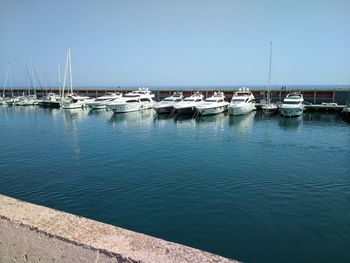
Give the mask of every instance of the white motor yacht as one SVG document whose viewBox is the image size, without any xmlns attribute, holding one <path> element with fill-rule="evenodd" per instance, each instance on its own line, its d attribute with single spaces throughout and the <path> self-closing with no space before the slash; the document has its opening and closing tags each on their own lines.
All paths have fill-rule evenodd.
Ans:
<svg viewBox="0 0 350 263">
<path fill-rule="evenodd" d="M 67 101 L 63 101 L 61 106 L 62 106 L 63 109 L 74 109 L 81 108 L 85 107 L 87 103 L 91 101 L 90 97 L 84 96 L 74 95 L 70 95 Z"/>
<path fill-rule="evenodd" d="M 212 96 L 204 100 L 204 101 L 197 105 L 197 110 L 200 115 L 209 115 L 218 114 L 223 112 L 227 110 L 228 108 L 229 103 L 224 100 L 225 96 L 223 92 L 215 92 Z"/>
<path fill-rule="evenodd" d="M 152 93 L 147 89 L 149 88 L 138 88 L 140 89 L 125 94 L 121 97 L 107 103 L 107 108 L 113 110 L 114 113 L 123 113 L 144 110 L 153 108 L 155 103 L 153 99 L 154 98 L 154 94 L 150 94 Z"/>
<path fill-rule="evenodd" d="M 173 95 L 165 98 L 155 105 L 155 111 L 159 114 L 167 113 L 167 114 L 171 113 L 174 108 L 174 104 L 175 105 L 182 101 L 183 97 L 182 92 L 174 92 Z"/>
<path fill-rule="evenodd" d="M 193 114 L 196 112 L 197 108 L 196 108 L 203 100 L 204 96 L 199 92 L 195 92 L 193 95 L 184 99 L 180 102 L 175 105 L 174 106 L 174 110 L 176 114 Z"/>
<path fill-rule="evenodd" d="M 114 100 L 122 97 L 122 94 L 120 93 L 106 93 L 105 95 L 98 97 L 91 102 L 87 104 L 87 105 L 91 107 L 91 109 L 106 109 L 106 107 L 107 103 Z"/>
<path fill-rule="evenodd" d="M 281 104 L 280 111 L 281 115 L 288 117 L 294 117 L 302 115 L 302 114 L 304 110 L 304 101 L 303 96 L 301 93 L 297 92 L 292 92 L 287 95 L 283 101 L 282 106 Z"/>
<path fill-rule="evenodd" d="M 250 92 L 248 88 L 240 88 L 239 91 L 236 91 L 233 96 L 229 105 L 229 113 L 233 115 L 243 115 L 249 113 L 254 110 L 256 110 L 255 103 L 255 98 L 251 91 Z"/>
</svg>

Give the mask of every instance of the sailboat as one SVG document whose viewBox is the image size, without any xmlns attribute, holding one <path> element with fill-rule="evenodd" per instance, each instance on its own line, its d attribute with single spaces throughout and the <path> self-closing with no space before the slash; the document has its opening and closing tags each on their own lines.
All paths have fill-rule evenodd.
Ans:
<svg viewBox="0 0 350 263">
<path fill-rule="evenodd" d="M 271 102 L 271 73 L 272 55 L 272 41 L 270 44 L 270 53 L 269 68 L 268 87 L 267 94 L 267 98 L 265 102 L 261 104 L 263 105 L 261 107 L 263 113 L 266 115 L 270 116 L 276 113 L 277 113 L 278 108 L 276 104 Z"/>
<path fill-rule="evenodd" d="M 80 96 L 76 94 L 74 94 L 73 90 L 72 81 L 72 77 L 71 56 L 71 52 L 69 47 L 67 51 L 67 56 L 65 68 L 64 81 L 62 89 L 61 97 L 62 107 L 64 109 L 74 109 L 83 108 L 90 99 L 89 97 L 85 96 Z M 68 93 L 65 97 L 64 93 L 66 84 L 68 67 L 69 67 L 69 71 L 70 89 L 70 93 Z"/>
<path fill-rule="evenodd" d="M 9 62 L 6 69 L 6 73 L 4 85 L 2 96 L 1 98 L 0 96 L 0 105 L 3 104 L 7 103 L 5 101 L 5 94 L 7 83 L 9 71 Z"/>
<path fill-rule="evenodd" d="M 11 106 L 15 104 L 15 103 L 19 101 L 19 98 L 22 96 L 16 97 L 14 95 L 12 85 L 12 78 L 10 72 L 10 63 L 8 63 L 7 67 L 5 81 L 2 96 L 0 99 L 0 104 L 2 104 Z M 7 97 L 6 96 L 6 92 L 8 80 L 10 80 L 10 87 L 11 95 Z"/>
</svg>

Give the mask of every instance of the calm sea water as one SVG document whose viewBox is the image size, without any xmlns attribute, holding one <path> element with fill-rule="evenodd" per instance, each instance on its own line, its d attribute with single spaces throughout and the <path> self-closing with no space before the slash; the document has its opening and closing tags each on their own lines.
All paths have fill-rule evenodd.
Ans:
<svg viewBox="0 0 350 263">
<path fill-rule="evenodd" d="M 165 117 L 157 118 L 152 111 L 114 115 L 110 112 L 90 112 L 86 110 L 50 110 L 32 107 L 6 107 L 0 107 L 0 193 L 24 200 L 58 209 L 205 250 L 247 262 L 350 262 L 350 125 L 346 123 L 336 114 L 307 113 L 300 119 L 284 119 L 280 117 L 264 118 L 259 112 L 240 117 L 232 117 L 221 115 L 195 119 L 187 118 L 169 119 Z"/>
</svg>

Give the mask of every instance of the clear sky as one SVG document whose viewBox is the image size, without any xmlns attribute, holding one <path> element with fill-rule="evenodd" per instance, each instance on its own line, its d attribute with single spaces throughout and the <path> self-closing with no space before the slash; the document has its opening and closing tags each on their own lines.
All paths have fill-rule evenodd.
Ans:
<svg viewBox="0 0 350 263">
<path fill-rule="evenodd" d="M 138 0 L 0 0 L 0 82 L 3 86 L 7 62 L 11 62 L 11 70 L 14 85 L 26 85 L 25 65 L 32 60 L 42 83 L 46 84 L 45 75 L 51 85 L 56 84 L 58 63 L 64 66 L 67 46 L 72 48 L 73 86 L 128 86 L 147 85 L 151 86 L 222 85 L 266 85 L 268 80 L 269 46 L 273 41 L 272 76 L 272 84 L 350 84 L 350 0 Z"/>
</svg>

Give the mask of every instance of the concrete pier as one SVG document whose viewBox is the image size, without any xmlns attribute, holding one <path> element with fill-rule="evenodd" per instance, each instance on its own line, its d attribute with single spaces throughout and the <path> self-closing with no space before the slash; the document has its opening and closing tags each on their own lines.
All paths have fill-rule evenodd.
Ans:
<svg viewBox="0 0 350 263">
<path fill-rule="evenodd" d="M 67 263 L 74 262 L 238 262 L 226 258 L 196 249 L 163 240 L 117 227 L 67 213 L 21 201 L 0 194 L 0 262 L 63 262 Z"/>
</svg>

